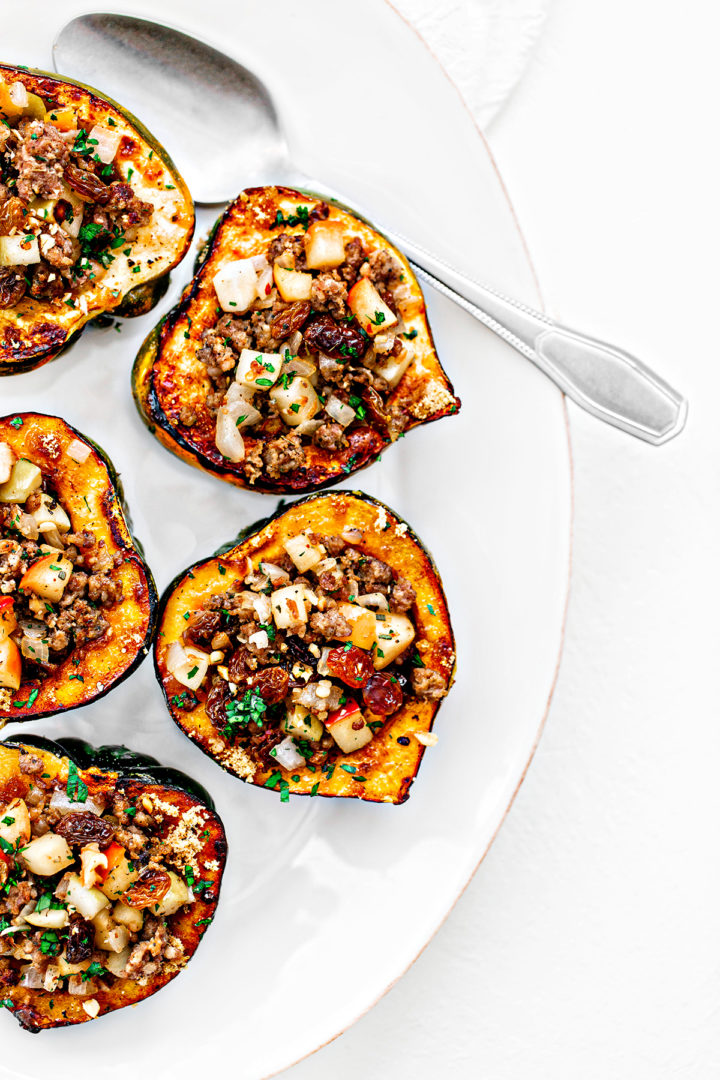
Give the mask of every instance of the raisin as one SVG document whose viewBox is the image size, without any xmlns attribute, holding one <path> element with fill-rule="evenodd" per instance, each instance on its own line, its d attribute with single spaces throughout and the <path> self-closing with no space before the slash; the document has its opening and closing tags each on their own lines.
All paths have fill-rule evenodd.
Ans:
<svg viewBox="0 0 720 1080">
<path fill-rule="evenodd" d="M 0 308 L 6 308 L 15 306 L 22 298 L 25 294 L 26 290 L 26 283 L 24 277 L 18 272 L 10 268 L 0 268 Z"/>
<path fill-rule="evenodd" d="M 338 324 L 329 314 L 321 314 L 313 317 L 306 325 L 303 334 L 305 342 L 310 349 L 316 352 L 320 352 L 335 358 L 358 359 L 366 352 L 366 339 L 359 330 L 348 324 Z"/>
<path fill-rule="evenodd" d="M 283 340 L 302 327 L 310 315 L 312 307 L 308 301 L 299 301 L 274 316 L 270 324 L 270 331 L 273 338 L 278 341 Z"/>
<path fill-rule="evenodd" d="M 228 663 L 228 673 L 231 681 L 235 683 L 239 684 L 244 682 L 251 668 L 248 662 L 249 654 L 247 649 L 239 648 L 232 655 Z"/>
<path fill-rule="evenodd" d="M 91 843 L 97 843 L 101 847 L 106 847 L 112 840 L 114 836 L 114 828 L 110 823 L 92 812 L 85 811 L 70 813 L 64 816 L 55 829 L 68 843 L 82 846 Z"/>
<path fill-rule="evenodd" d="M 329 672 L 353 688 L 364 687 L 373 674 L 374 668 L 373 662 L 369 653 L 355 646 L 331 649 L 325 661 Z"/>
<path fill-rule="evenodd" d="M 79 964 L 91 957 L 93 950 L 94 935 L 92 927 L 79 913 L 75 913 L 70 916 L 69 923 L 68 937 L 66 947 L 66 959 L 69 964 Z"/>
<path fill-rule="evenodd" d="M 253 674 L 249 680 L 251 687 L 255 689 L 267 704 L 275 704 L 283 700 L 288 693 L 289 679 L 288 672 L 279 667 L 269 667 L 261 670 Z"/>
<path fill-rule="evenodd" d="M 209 692 L 205 704 L 205 712 L 213 724 L 217 729 L 221 730 L 226 726 L 228 721 L 226 707 L 231 697 L 228 683 L 224 680 L 220 679 L 214 683 Z"/>
<path fill-rule="evenodd" d="M 184 634 L 185 638 L 195 645 L 209 645 L 212 639 L 222 626 L 222 616 L 220 612 L 199 610 L 192 614 Z"/>
<path fill-rule="evenodd" d="M 363 701 L 371 711 L 380 715 L 389 715 L 397 711 L 403 703 L 403 692 L 399 683 L 396 679 L 383 672 L 374 673 L 363 688 Z"/>
<path fill-rule="evenodd" d="M 65 178 L 69 186 L 85 201 L 97 203 L 103 205 L 108 202 L 110 195 L 108 187 L 103 181 L 92 172 L 79 168 L 72 164 L 68 164 L 64 171 Z"/>
<path fill-rule="evenodd" d="M 147 868 L 140 877 L 124 896 L 124 901 L 130 906 L 138 909 L 152 906 L 160 902 L 171 887 L 171 878 L 167 872 L 157 869 Z"/>
</svg>

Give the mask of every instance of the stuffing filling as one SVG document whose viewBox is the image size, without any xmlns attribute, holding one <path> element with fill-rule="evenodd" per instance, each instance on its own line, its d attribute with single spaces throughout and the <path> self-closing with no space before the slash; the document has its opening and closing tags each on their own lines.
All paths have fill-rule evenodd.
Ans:
<svg viewBox="0 0 720 1080">
<path fill-rule="evenodd" d="M 122 560 L 121 553 L 111 554 L 90 529 L 73 532 L 70 517 L 36 464 L 16 455 L 8 443 L 0 443 L 0 696 L 10 701 L 22 684 L 30 696 L 16 705 L 32 704 L 39 692 L 39 684 L 77 649 L 107 634 L 109 627 L 106 612 L 122 600 L 122 587 L 117 570 Z M 66 450 L 78 460 L 87 457 L 91 450 L 77 439 Z"/>
<path fill-rule="evenodd" d="M 0 806 L 0 987 L 22 986 L 50 994 L 60 989 L 89 999 L 121 978 L 143 983 L 159 973 L 185 965 L 184 944 L 174 936 L 169 918 L 198 899 L 213 900 L 212 881 L 202 881 L 188 864 L 187 838 L 177 847 L 165 825 L 165 805 L 144 794 L 132 803 L 119 785 L 111 793 L 90 791 L 71 762 L 67 782 L 43 773 L 43 761 L 29 752 L 20 755 L 20 769 L 32 780 L 27 794 Z M 200 831 L 208 824 L 202 811 L 194 822 Z"/>
<path fill-rule="evenodd" d="M 304 467 L 307 447 L 311 444 L 333 453 L 349 447 L 348 434 L 374 428 L 393 440 L 401 436 L 410 416 L 388 400 L 413 358 L 415 330 L 407 331 L 402 310 L 410 298 L 401 264 L 387 248 L 366 249 L 361 238 L 345 231 L 342 223 L 328 218 L 329 208 L 320 202 L 315 208 L 301 207 L 287 219 L 278 210 L 278 234 L 265 251 L 251 258 L 226 262 L 213 277 L 219 320 L 205 331 L 196 356 L 205 364 L 210 386 L 205 402 L 216 419 L 216 447 L 226 459 L 240 464 L 250 484 L 262 474 L 274 480 Z M 186 407 L 180 420 L 190 428 L 198 421 L 193 411 Z M 282 231 L 287 224 L 301 231 Z"/>
<path fill-rule="evenodd" d="M 274 785 L 287 792 L 286 774 L 305 766 L 331 775 L 336 763 L 370 743 L 392 715 L 411 699 L 440 700 L 448 691 L 446 676 L 424 665 L 416 648 L 415 591 L 411 583 L 382 561 L 362 552 L 362 531 L 350 527 L 340 536 L 303 532 L 284 542 L 285 554 L 277 564 L 262 561 L 228 591 L 211 595 L 203 606 L 184 614 L 187 625 L 180 640 L 168 645 L 166 667 L 185 688 L 171 699 L 178 708 L 189 710 L 198 705 L 197 691 L 205 695 L 205 710 L 220 735 L 229 745 L 242 747 L 258 766 L 273 769 Z"/>
<path fill-rule="evenodd" d="M 73 108 L 58 107 L 29 92 L 20 81 L 9 85 L 0 81 L 0 308 L 15 307 L 26 295 L 53 303 L 74 305 L 84 286 L 101 277 L 114 258 L 113 251 L 134 241 L 139 228 L 151 220 L 153 206 L 137 197 L 120 172 L 117 157 L 122 138 L 111 115 L 88 131 Z"/>
</svg>

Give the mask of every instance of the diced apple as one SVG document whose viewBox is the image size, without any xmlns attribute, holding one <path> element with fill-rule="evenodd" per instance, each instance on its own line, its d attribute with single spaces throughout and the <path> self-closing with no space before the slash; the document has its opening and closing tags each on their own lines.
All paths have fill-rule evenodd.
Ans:
<svg viewBox="0 0 720 1080">
<path fill-rule="evenodd" d="M 20 590 L 32 592 L 43 600 L 55 603 L 61 599 L 73 570 L 73 564 L 65 556 L 52 554 L 36 560 L 25 573 L 20 582 Z"/>
<path fill-rule="evenodd" d="M 304 706 L 296 705 L 287 712 L 282 727 L 285 732 L 295 737 L 315 742 L 319 741 L 322 737 L 324 729 L 322 724 L 318 717 L 311 713 Z"/>
<path fill-rule="evenodd" d="M 28 809 L 24 800 L 18 798 L 11 801 L 0 813 L 0 837 L 15 847 L 26 844 L 31 838 L 31 826 Z"/>
<path fill-rule="evenodd" d="M 22 677 L 22 663 L 20 650 L 14 641 L 10 638 L 5 638 L 0 644 L 0 688 L 19 690 Z"/>
<path fill-rule="evenodd" d="M 4 442 L 0 442 L 0 484 L 4 484 L 10 479 L 14 465 L 17 460 L 16 454 L 10 445 Z"/>
<path fill-rule="evenodd" d="M 40 876 L 51 876 L 61 872 L 74 862 L 74 857 L 72 852 L 64 838 L 58 834 L 49 832 L 29 842 L 21 852 L 21 858 L 31 872 Z"/>
<path fill-rule="evenodd" d="M 275 590 L 270 597 L 273 617 L 276 627 L 280 629 L 287 629 L 307 622 L 308 615 L 307 611 L 305 585 L 291 585 L 286 587 Z"/>
<path fill-rule="evenodd" d="M 288 380 L 288 386 L 276 386 L 271 390 L 270 395 L 277 405 L 280 414 L 285 423 L 292 427 L 297 427 L 309 420 L 319 411 L 320 405 L 316 391 L 307 378 L 296 375 Z"/>
<path fill-rule="evenodd" d="M 406 346 L 398 356 L 389 356 L 380 363 L 376 365 L 375 372 L 386 380 L 386 381 L 391 388 L 395 388 L 412 361 L 414 354 L 412 349 Z"/>
<path fill-rule="evenodd" d="M 125 849 L 118 845 L 113 844 L 104 852 L 108 860 L 109 869 L 103 881 L 98 884 L 97 888 L 111 900 L 118 900 L 136 882 L 139 876 L 139 871 L 135 869 L 129 858 Z"/>
<path fill-rule="evenodd" d="M 107 952 L 119 954 L 123 952 L 129 943 L 129 931 L 126 926 L 116 924 L 109 909 L 104 906 L 92 920 L 95 946 Z"/>
<path fill-rule="evenodd" d="M 174 871 L 167 871 L 171 881 L 170 887 L 159 902 L 151 906 L 151 911 L 155 914 L 162 916 L 169 916 L 176 913 L 182 906 L 190 901 L 191 894 L 187 885 Z"/>
<path fill-rule="evenodd" d="M 54 498 L 47 494 L 43 493 L 37 497 L 39 505 L 33 511 L 33 515 L 38 526 L 40 532 L 50 531 L 54 527 L 61 533 L 69 532 L 72 523 L 65 511 Z M 50 528 L 42 528 L 46 525 Z"/>
<path fill-rule="evenodd" d="M 78 121 L 75 112 L 69 108 L 55 109 L 48 111 L 44 117 L 45 122 L 53 124 L 59 131 L 71 131 L 78 128 Z"/>
<path fill-rule="evenodd" d="M 282 356 L 278 353 L 261 353 L 254 350 L 243 349 L 237 366 L 235 377 L 236 382 L 255 390 L 268 391 L 278 379 L 282 364 Z"/>
<path fill-rule="evenodd" d="M 9 480 L 0 486 L 0 502 L 11 503 L 24 503 L 30 494 L 41 486 L 42 478 L 41 470 L 34 464 L 24 459 L 19 459 L 14 463 Z"/>
<path fill-rule="evenodd" d="M 348 639 L 339 638 L 338 640 L 348 640 L 357 647 L 365 649 L 370 649 L 375 641 L 375 616 L 371 611 L 359 605 L 347 602 L 343 602 L 338 605 L 338 611 L 347 619 L 351 626 L 351 633 Z"/>
<path fill-rule="evenodd" d="M 282 267 L 275 263 L 273 267 L 273 277 L 281 298 L 287 303 L 309 300 L 311 296 L 312 284 L 312 274 L 301 272 Z"/>
<path fill-rule="evenodd" d="M 66 896 L 67 903 L 75 908 L 85 919 L 93 920 L 103 908 L 109 906 L 110 900 L 97 888 L 88 889 L 83 886 L 80 877 L 73 873 L 69 878 Z"/>
<path fill-rule="evenodd" d="M 304 573 L 318 564 L 324 558 L 326 553 L 323 547 L 310 541 L 306 530 L 284 541 L 283 545 L 287 553 L 300 573 Z"/>
<path fill-rule="evenodd" d="M 330 714 L 325 723 L 327 729 L 340 749 L 345 754 L 349 754 L 361 748 L 371 741 L 373 737 L 372 729 L 368 726 L 356 702 L 351 704 Z"/>
<path fill-rule="evenodd" d="M 309 269 L 330 269 L 340 266 L 345 260 L 345 251 L 344 232 L 342 224 L 336 221 L 323 220 L 314 222 L 308 229 L 304 238 L 306 262 Z"/>
<path fill-rule="evenodd" d="M 39 263 L 41 259 L 39 246 L 37 238 L 28 234 L 21 234 L 14 236 L 0 236 L 0 266 L 21 266 Z"/>
<path fill-rule="evenodd" d="M 252 259 L 241 259 L 225 263 L 213 278 L 213 283 L 219 304 L 223 311 L 239 314 L 246 312 L 257 298 L 257 274 Z"/>
<path fill-rule="evenodd" d="M 347 303 L 363 330 L 371 336 L 386 330 L 397 323 L 397 317 L 383 300 L 372 282 L 367 278 L 361 277 L 352 288 L 348 294 Z"/>
<path fill-rule="evenodd" d="M 94 154 L 105 164 L 111 163 L 114 159 L 121 141 L 122 133 L 116 128 L 112 129 L 100 124 L 95 124 L 88 134 L 88 142 L 92 144 L 95 140 Z"/>
<path fill-rule="evenodd" d="M 113 907 L 113 917 L 116 923 L 126 926 L 127 929 L 135 933 L 139 933 L 142 929 L 144 921 L 144 912 L 140 909 L 133 908 L 119 900 Z"/>
<path fill-rule="evenodd" d="M 394 660 L 408 647 L 415 637 L 415 631 L 411 620 L 404 614 L 387 612 L 375 616 L 375 642 L 376 646 L 373 653 L 374 665 L 376 669 L 382 669 L 386 667 Z"/>
</svg>

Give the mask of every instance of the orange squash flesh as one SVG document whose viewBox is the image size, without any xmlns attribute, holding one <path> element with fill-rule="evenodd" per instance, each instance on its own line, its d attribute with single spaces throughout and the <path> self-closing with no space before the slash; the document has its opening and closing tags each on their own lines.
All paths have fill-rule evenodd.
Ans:
<svg viewBox="0 0 720 1080">
<path fill-rule="evenodd" d="M 216 324 L 219 308 L 212 280 L 224 263 L 265 253 L 280 231 L 303 236 L 302 224 L 277 226 L 277 214 L 292 218 L 299 206 L 311 211 L 322 203 L 318 196 L 283 187 L 246 189 L 226 210 L 211 235 L 196 272 L 178 304 L 147 338 L 136 359 L 133 375 L 133 389 L 140 414 L 161 443 L 180 458 L 235 485 L 259 491 L 304 493 L 325 487 L 373 462 L 392 440 L 387 431 L 367 421 L 347 431 L 349 445 L 339 450 L 323 449 L 303 439 L 306 464 L 278 478 L 263 473 L 251 484 L 243 473 L 243 466 L 223 457 L 215 444 L 215 419 L 205 401 L 210 385 L 204 364 L 195 357 L 204 331 Z M 386 397 L 387 412 L 395 410 L 407 414 L 405 431 L 456 412 L 460 404 L 437 356 L 421 290 L 406 258 L 371 226 L 338 204 L 330 204 L 328 223 L 338 223 L 346 237 L 359 237 L 368 252 L 384 247 L 402 264 L 404 296 L 400 307 L 415 356 L 396 387 Z M 247 456 L 262 442 L 247 428 L 243 432 Z M 189 410 L 198 417 L 190 428 L 182 422 Z"/>
<path fill-rule="evenodd" d="M 36 413 L 19 413 L 0 418 L 0 443 L 9 443 L 18 458 L 27 458 L 41 469 L 43 477 L 68 513 L 74 531 L 91 530 L 97 538 L 104 540 L 108 553 L 122 555 L 122 561 L 114 573 L 122 583 L 123 600 L 104 611 L 111 628 L 106 635 L 74 649 L 57 669 L 41 680 L 25 678 L 18 691 L 0 690 L 0 722 L 32 720 L 82 706 L 102 696 L 137 667 L 149 650 L 156 619 L 157 595 L 153 578 L 128 527 L 124 510 L 122 490 L 112 465 L 97 446 L 60 418 Z M 74 460 L 65 452 L 75 440 L 89 447 L 91 453 L 82 464 Z"/>
<path fill-rule="evenodd" d="M 185 734 L 226 770 L 257 786 L 265 787 L 275 771 L 279 771 L 291 794 L 334 796 L 397 804 L 406 801 L 426 748 L 416 737 L 431 731 L 440 702 L 409 697 L 366 747 L 346 756 L 340 756 L 331 776 L 305 767 L 289 770 L 271 770 L 254 764 L 245 752 L 228 742 L 214 726 L 203 708 L 207 690 L 196 691 L 197 705 L 187 712 L 179 706 L 178 697 L 184 689 L 173 677 L 165 664 L 169 644 L 180 639 L 187 624 L 186 613 L 202 606 L 212 593 L 222 593 L 247 576 L 249 558 L 256 569 L 261 560 L 274 562 L 284 554 L 283 541 L 306 529 L 318 534 L 340 534 L 347 526 L 362 529 L 365 537 L 356 546 L 367 554 L 382 560 L 407 579 L 417 592 L 411 615 L 417 632 L 413 645 L 425 666 L 438 671 L 451 684 L 455 666 L 454 637 L 442 584 L 432 558 L 406 524 L 383 504 L 359 492 L 342 491 L 303 498 L 252 529 L 237 543 L 213 558 L 196 563 L 172 582 L 162 599 L 158 634 L 155 646 L 156 673 L 173 719 Z"/>
</svg>

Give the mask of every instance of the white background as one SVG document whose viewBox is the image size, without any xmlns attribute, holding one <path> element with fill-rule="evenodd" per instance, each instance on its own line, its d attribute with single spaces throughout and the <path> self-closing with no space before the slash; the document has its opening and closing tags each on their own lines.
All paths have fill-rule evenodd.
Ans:
<svg viewBox="0 0 720 1080">
<path fill-rule="evenodd" d="M 720 18 L 711 0 L 672 4 L 648 0 L 553 0 L 540 44 L 520 86 L 487 132 L 535 260 L 548 308 L 555 316 L 635 350 L 688 395 L 692 407 L 684 436 L 662 449 L 648 448 L 570 409 L 575 466 L 574 568 L 564 658 L 543 741 L 509 818 L 470 887 L 436 938 L 398 986 L 342 1038 L 284 1075 L 290 1080 L 451 1077 L 490 1080 L 640 1080 L 712 1078 L 720 1075 L 720 882 L 717 835 L 720 818 L 719 655 L 720 350 L 715 329 L 720 304 L 718 123 Z M 466 36 L 457 42 L 462 67 L 476 42 Z M 447 0 L 439 6 L 457 19 L 460 4 Z"/>
</svg>

